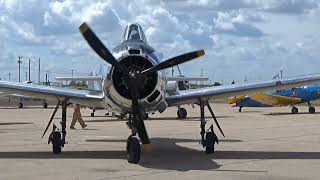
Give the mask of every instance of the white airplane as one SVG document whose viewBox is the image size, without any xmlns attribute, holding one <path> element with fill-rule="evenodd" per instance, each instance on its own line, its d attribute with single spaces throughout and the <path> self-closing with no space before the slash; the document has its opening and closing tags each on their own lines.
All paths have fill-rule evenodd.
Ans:
<svg viewBox="0 0 320 180">
<path fill-rule="evenodd" d="M 53 131 L 49 137 L 54 153 L 60 153 L 66 142 L 66 113 L 68 104 L 79 104 L 92 107 L 100 108 L 104 108 L 114 112 L 129 114 L 129 119 L 127 125 L 131 130 L 132 134 L 128 137 L 126 149 L 128 162 L 133 163 L 138 163 L 141 155 L 141 150 L 150 151 L 152 148 L 148 134 L 144 124 L 144 119 L 143 115 L 146 113 L 152 113 L 157 111 L 161 113 L 165 111 L 167 107 L 177 106 L 187 104 L 196 104 L 200 106 L 200 125 L 201 143 L 207 153 L 214 153 L 214 147 L 218 140 L 213 127 L 213 123 L 206 129 L 205 113 L 204 108 L 208 108 L 216 125 L 223 136 L 225 136 L 217 120 L 209 103 L 214 102 L 215 99 L 227 98 L 233 96 L 252 93 L 251 92 L 281 89 L 319 83 L 320 79 L 320 75 L 312 75 L 294 78 L 252 83 L 219 86 L 202 88 L 182 91 L 177 94 L 171 95 L 166 94 L 166 79 L 163 75 L 162 70 L 191 60 L 204 55 L 204 50 L 200 50 L 188 53 L 160 62 L 160 58 L 154 49 L 148 45 L 144 32 L 139 24 L 129 24 L 126 28 L 122 36 L 122 41 L 118 46 L 114 48 L 112 53 L 106 48 L 87 24 L 83 23 L 79 28 L 81 33 L 93 50 L 104 60 L 112 66 L 103 81 L 102 90 L 102 94 L 95 91 L 72 89 L 28 84 L 0 81 L 0 92 L 13 93 L 29 96 L 33 96 L 46 99 L 56 99 L 58 102 L 44 133 L 45 134 L 60 105 L 62 108 L 62 114 L 61 131 L 53 124 Z"/>
</svg>

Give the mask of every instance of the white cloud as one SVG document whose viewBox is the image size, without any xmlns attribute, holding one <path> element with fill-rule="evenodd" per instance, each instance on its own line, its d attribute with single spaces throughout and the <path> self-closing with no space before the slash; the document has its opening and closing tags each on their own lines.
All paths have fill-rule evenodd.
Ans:
<svg viewBox="0 0 320 180">
<path fill-rule="evenodd" d="M 1 66 L 12 66 L 18 55 L 42 57 L 44 68 L 62 73 L 68 73 L 70 68 L 79 69 L 77 73 L 84 72 L 96 68 L 99 64 L 104 63 L 89 47 L 78 32 L 78 26 L 84 21 L 88 21 L 92 28 L 110 50 L 120 41 L 120 36 L 125 25 L 130 22 L 138 22 L 144 28 L 150 44 L 163 53 L 166 58 L 192 50 L 204 48 L 207 56 L 181 66 L 183 72 L 198 75 L 201 68 L 206 68 L 210 78 L 243 80 L 242 76 L 250 74 L 258 74 L 262 78 L 269 78 L 282 67 L 288 75 L 292 75 L 318 71 L 318 64 L 320 41 L 319 24 L 319 2 L 315 0 L 300 1 L 296 0 L 189 0 L 164 0 L 160 1 L 148 0 L 99 0 L 95 1 L 85 0 L 59 0 L 54 1 L 48 0 L 39 1 L 35 0 L 0 0 L 0 47 Z"/>
</svg>

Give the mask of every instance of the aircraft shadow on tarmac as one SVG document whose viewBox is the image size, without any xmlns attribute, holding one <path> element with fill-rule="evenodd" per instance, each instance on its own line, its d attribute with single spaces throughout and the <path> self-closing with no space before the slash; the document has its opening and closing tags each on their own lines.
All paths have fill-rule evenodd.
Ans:
<svg viewBox="0 0 320 180">
<path fill-rule="evenodd" d="M 320 112 L 318 112 L 311 114 L 308 112 L 300 112 L 296 114 L 292 114 L 291 112 L 278 112 L 274 113 L 268 113 L 263 115 L 272 116 L 278 116 L 285 115 L 283 116 L 288 115 L 294 116 L 301 115 L 305 115 L 309 114 L 312 115 L 316 114 L 320 114 Z"/>
<path fill-rule="evenodd" d="M 153 138 L 152 141 L 155 147 L 153 152 L 149 153 L 144 153 L 139 164 L 140 166 L 148 168 L 166 170 L 188 171 L 191 170 L 215 170 L 220 168 L 221 166 L 213 160 L 220 159 L 230 159 L 241 160 L 256 159 L 260 160 L 279 159 L 320 159 L 320 152 L 290 152 L 280 151 L 282 152 L 274 151 L 217 151 L 215 154 L 209 155 L 202 151 L 181 146 L 176 144 L 180 142 L 191 142 L 197 140 L 161 138 Z M 44 152 L 40 151 L 29 152 L 25 151 L 21 152 L 0 152 L 0 158 L 9 159 L 76 159 L 126 159 L 126 154 L 124 150 L 120 150 L 116 151 L 66 151 L 58 155 L 51 154 L 53 153 L 49 151 Z M 111 140 L 108 142 L 115 142 L 115 140 Z M 119 140 L 117 141 L 125 142 L 125 140 Z M 229 170 L 232 171 L 240 171 L 238 170 Z M 103 142 L 107 142 L 107 140 L 103 140 Z"/>
<path fill-rule="evenodd" d="M 32 106 L 28 107 L 24 107 L 22 108 L 14 107 L 0 107 L 0 109 L 8 110 L 13 109 L 21 109 L 19 110 L 28 109 L 53 109 L 56 107 L 50 107 L 44 108 L 41 106 Z"/>
<path fill-rule="evenodd" d="M 4 123 L 0 123 L 0 126 L 14 125 L 24 125 L 33 124 L 35 123 L 21 122 L 2 122 Z"/>
</svg>

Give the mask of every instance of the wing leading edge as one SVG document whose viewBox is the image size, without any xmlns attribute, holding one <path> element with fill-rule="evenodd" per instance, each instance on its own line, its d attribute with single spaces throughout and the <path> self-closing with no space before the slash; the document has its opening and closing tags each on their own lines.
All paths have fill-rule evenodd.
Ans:
<svg viewBox="0 0 320 180">
<path fill-rule="evenodd" d="M 167 96 L 166 99 L 168 106 L 176 106 L 186 104 L 190 104 L 197 103 L 200 101 L 207 101 L 212 102 L 217 99 L 226 99 L 231 96 L 241 95 L 248 94 L 259 91 L 275 90 L 279 89 L 283 89 L 301 86 L 320 83 L 320 75 L 307 75 L 309 76 L 304 76 L 292 78 L 283 79 L 279 80 L 275 80 L 260 82 L 241 84 L 236 84 L 220 86 L 202 88 L 189 90 L 181 91 L 177 95 Z"/>
<path fill-rule="evenodd" d="M 4 81 L 0 81 L 0 92 L 2 92 L 8 94 L 15 94 L 34 97 L 49 100 L 62 100 L 67 98 L 69 103 L 74 103 L 89 106 L 89 107 L 104 108 L 102 101 L 103 101 L 103 94 L 93 91 L 73 89 L 67 88 L 47 86 L 21 83 L 8 82 Z"/>
</svg>

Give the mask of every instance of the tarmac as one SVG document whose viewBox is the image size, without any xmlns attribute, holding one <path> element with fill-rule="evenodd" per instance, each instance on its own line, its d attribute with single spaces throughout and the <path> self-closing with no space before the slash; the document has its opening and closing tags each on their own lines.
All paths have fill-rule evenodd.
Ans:
<svg viewBox="0 0 320 180">
<path fill-rule="evenodd" d="M 53 106 L 47 109 L 33 106 L 20 109 L 13 107 L 0 106 L 0 179 L 53 179 L 57 180 L 88 179 L 150 179 L 154 180 L 161 179 L 234 179 L 245 180 L 256 179 L 260 180 L 283 179 L 320 179 L 320 124 L 319 113 L 313 114 L 306 113 L 308 108 L 304 106 L 299 107 L 300 114 L 292 115 L 289 107 L 273 108 L 243 108 L 243 112 L 239 114 L 238 109 L 231 108 L 226 104 L 213 104 L 213 108 L 226 136 L 222 137 L 216 127 L 215 131 L 221 141 L 216 147 L 216 154 L 207 155 L 199 143 L 200 137 L 199 109 L 197 106 L 193 109 L 187 106 L 188 118 L 184 120 L 176 120 L 176 108 L 169 108 L 165 113 L 152 115 L 145 122 L 153 147 L 153 151 L 149 153 L 142 152 L 140 164 L 131 164 L 127 162 L 125 150 L 126 139 L 130 133 L 123 120 L 105 116 L 106 111 L 97 111 L 95 117 L 90 117 L 91 110 L 85 109 L 81 110 L 88 127 L 82 131 L 79 124 L 76 125 L 77 130 L 68 130 L 67 139 L 68 143 L 63 149 L 63 153 L 58 155 L 53 154 L 51 145 L 47 144 L 48 133 L 42 140 L 41 136 L 53 110 Z M 72 109 L 68 108 L 68 126 L 71 121 L 72 115 Z M 61 112 L 58 112 L 54 123 L 59 125 Z M 208 125 L 212 122 L 207 111 Z M 319 106 L 316 110 L 320 110 Z"/>
</svg>

